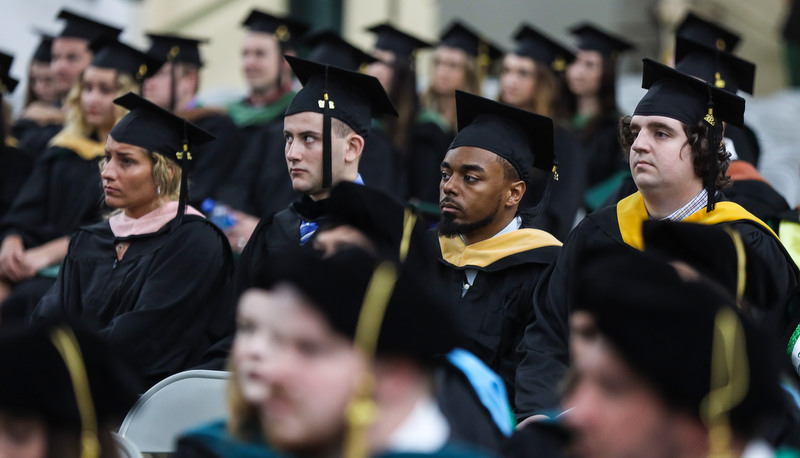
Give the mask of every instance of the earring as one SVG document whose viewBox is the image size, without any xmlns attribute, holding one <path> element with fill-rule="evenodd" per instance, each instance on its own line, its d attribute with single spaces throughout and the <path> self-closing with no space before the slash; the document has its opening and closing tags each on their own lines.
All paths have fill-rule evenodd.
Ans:
<svg viewBox="0 0 800 458">
<path fill-rule="evenodd" d="M 157 193 L 160 197 L 161 193 L 161 187 L 159 184 L 157 187 Z"/>
</svg>

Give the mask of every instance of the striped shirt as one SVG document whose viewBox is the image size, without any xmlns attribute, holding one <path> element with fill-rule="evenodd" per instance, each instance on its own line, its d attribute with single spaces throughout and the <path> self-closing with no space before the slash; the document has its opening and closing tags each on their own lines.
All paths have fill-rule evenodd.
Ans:
<svg viewBox="0 0 800 458">
<path fill-rule="evenodd" d="M 675 222 L 681 221 L 694 213 L 707 206 L 708 194 L 706 189 L 702 189 L 702 191 L 685 205 L 666 217 L 660 220 L 669 220 Z"/>
</svg>

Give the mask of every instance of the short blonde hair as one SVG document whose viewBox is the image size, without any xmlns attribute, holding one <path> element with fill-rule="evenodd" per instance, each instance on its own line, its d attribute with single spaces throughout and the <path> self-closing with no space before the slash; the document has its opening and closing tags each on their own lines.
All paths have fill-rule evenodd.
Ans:
<svg viewBox="0 0 800 458">
<path fill-rule="evenodd" d="M 81 94 L 83 90 L 83 71 L 75 85 L 73 85 L 68 94 L 65 102 L 66 112 L 64 127 L 64 131 L 79 135 L 84 137 L 88 137 L 93 133 L 93 129 L 87 124 L 81 105 Z M 121 96 L 129 92 L 140 93 L 140 86 L 130 74 L 115 71 L 116 75 L 117 97 Z M 115 104 L 115 125 L 129 110 Z"/>
</svg>

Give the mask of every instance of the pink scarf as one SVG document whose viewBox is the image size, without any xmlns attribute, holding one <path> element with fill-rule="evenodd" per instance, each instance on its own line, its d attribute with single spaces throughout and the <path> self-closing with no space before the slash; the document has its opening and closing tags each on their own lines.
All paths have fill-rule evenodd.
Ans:
<svg viewBox="0 0 800 458">
<path fill-rule="evenodd" d="M 177 213 L 178 201 L 170 201 L 158 208 L 138 218 L 132 218 L 125 215 L 124 212 L 117 213 L 109 218 L 109 224 L 115 237 L 121 238 L 136 235 L 155 233 L 175 217 Z M 204 215 L 192 207 L 187 205 L 184 213 L 202 216 Z"/>
</svg>

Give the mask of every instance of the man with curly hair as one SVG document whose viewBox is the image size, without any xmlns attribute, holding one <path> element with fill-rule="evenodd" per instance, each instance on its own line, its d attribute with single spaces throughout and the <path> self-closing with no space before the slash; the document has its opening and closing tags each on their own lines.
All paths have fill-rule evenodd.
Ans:
<svg viewBox="0 0 800 458">
<path fill-rule="evenodd" d="M 778 281 L 778 300 L 771 303 L 760 299 L 767 297 L 764 284 L 747 285 L 753 293 L 749 300 L 754 306 L 752 313 L 773 332 L 782 332 L 788 324 L 786 303 L 798 287 L 798 269 L 772 230 L 764 223 L 737 204 L 726 201 L 718 191 L 731 183 L 726 171 L 730 160 L 723 143 L 723 122 L 739 126 L 743 123 L 744 100 L 713 85 L 645 58 L 642 87 L 649 89 L 636 108 L 633 116 L 624 118 L 620 125 L 620 140 L 626 150 L 632 175 L 638 191 L 617 203 L 589 215 L 573 230 L 565 242 L 558 259 L 550 268 L 534 297 L 536 320 L 527 330 L 519 350 L 524 352 L 524 359 L 518 370 L 515 405 L 520 420 L 559 407 L 557 388 L 566 371 L 570 358 L 568 340 L 573 291 L 580 286 L 570 278 L 575 266 L 575 253 L 588 246 L 626 245 L 634 249 L 643 250 L 642 223 L 648 220 L 669 220 L 713 225 L 727 223 L 741 233 L 743 243 L 749 247 L 772 268 L 770 275 Z"/>
</svg>

